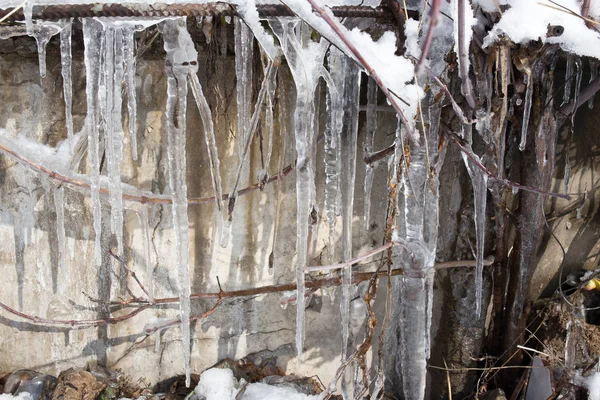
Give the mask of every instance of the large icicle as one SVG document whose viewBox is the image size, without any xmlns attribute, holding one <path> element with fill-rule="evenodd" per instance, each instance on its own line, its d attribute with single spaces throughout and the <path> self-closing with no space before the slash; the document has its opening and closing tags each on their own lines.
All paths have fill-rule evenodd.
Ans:
<svg viewBox="0 0 600 400">
<path fill-rule="evenodd" d="M 341 210 L 342 216 L 342 254 L 345 261 L 353 258 L 352 224 L 354 199 L 354 190 L 356 174 L 356 162 L 360 93 L 360 82 L 361 72 L 355 63 L 334 47 L 329 51 L 342 58 L 342 66 L 341 71 L 346 82 L 344 97 L 345 101 L 344 108 L 346 112 L 344 116 L 344 127 L 343 140 L 339 144 L 342 148 L 342 167 L 343 185 Z M 352 293 L 352 265 L 346 265 L 342 270 L 342 291 L 340 304 L 342 331 L 342 360 L 346 360 L 348 356 L 350 319 L 350 304 Z M 342 394 L 345 400 L 354 398 L 349 379 L 343 378 L 342 383 Z M 352 369 L 348 369 L 346 376 L 351 375 Z"/>
<path fill-rule="evenodd" d="M 589 81 L 590 83 L 598 77 L 598 71 L 599 61 L 594 59 L 590 59 L 589 62 L 590 76 Z M 595 95 L 596 94 L 592 95 L 588 101 L 588 105 L 589 109 L 593 109 L 594 107 L 594 103 Z"/>
<path fill-rule="evenodd" d="M 65 224 L 64 201 L 64 188 L 61 186 L 55 186 L 53 192 L 54 202 L 56 214 L 56 230 L 59 255 L 58 280 L 57 278 L 58 286 L 58 293 L 64 293 L 65 288 L 64 286 L 67 281 L 66 268 L 66 245 Z"/>
<path fill-rule="evenodd" d="M 534 85 L 532 81 L 531 72 L 528 68 L 524 72 L 524 77 L 526 86 L 526 90 L 524 102 L 523 106 L 524 106 L 523 118 L 522 122 L 521 135 L 519 146 L 520 151 L 524 151 L 526 147 L 526 142 L 529 122 L 531 109 L 532 105 L 532 97 L 533 93 Z"/>
<path fill-rule="evenodd" d="M 564 92 L 562 106 L 570 102 L 572 89 L 574 76 L 574 72 L 575 64 L 574 55 L 568 55 L 567 60 L 565 76 Z"/>
<path fill-rule="evenodd" d="M 443 160 L 444 153 L 438 154 L 438 132 L 441 107 L 441 102 L 435 102 L 435 93 L 430 93 L 428 97 L 422 101 L 421 108 L 428 111 L 423 117 L 426 125 L 421 127 L 426 143 L 420 147 L 410 146 L 410 158 L 403 159 L 406 142 L 403 133 L 403 127 L 398 125 L 394 166 L 402 169 L 402 186 L 404 211 L 398 224 L 401 230 L 393 235 L 395 240 L 401 239 L 398 234 L 404 231 L 406 246 L 406 250 L 402 251 L 397 247 L 394 251 L 394 260 L 395 266 L 404 268 L 400 291 L 400 314 L 395 317 L 400 319 L 400 343 L 399 360 L 401 365 L 404 399 L 419 400 L 424 398 L 430 345 L 431 309 L 432 305 L 434 266 L 438 232 L 439 190 L 439 173 Z"/>
<path fill-rule="evenodd" d="M 264 124 L 268 133 L 267 148 L 267 155 L 264 161 L 263 169 L 259 172 L 259 180 L 261 185 L 264 185 L 269 175 L 268 173 L 273 150 L 274 130 L 274 99 L 277 81 L 275 80 L 267 82 L 269 84 L 266 95 L 265 114 L 265 119 Z M 262 67 L 266 71 L 267 66 L 266 65 Z"/>
<path fill-rule="evenodd" d="M 123 28 L 123 49 L 125 62 L 126 66 L 125 71 L 127 94 L 128 120 L 128 126 L 131 143 L 132 160 L 136 161 L 138 156 L 137 141 L 137 105 L 135 80 L 136 68 L 135 45 L 135 27 L 131 26 L 127 26 Z"/>
<path fill-rule="evenodd" d="M 300 24 L 304 24 L 296 20 L 282 19 L 269 21 L 273 31 L 279 39 L 283 51 L 293 76 L 296 88 L 296 106 L 294 114 L 294 126 L 296 142 L 297 163 L 296 174 L 297 208 L 296 271 L 297 291 L 296 346 L 299 360 L 302 359 L 304 335 L 305 291 L 305 280 L 304 269 L 307 264 L 309 217 L 311 196 L 310 187 L 314 186 L 315 171 L 311 167 L 310 157 L 315 155 L 310 153 L 315 136 L 314 128 L 315 114 L 315 89 L 323 69 L 323 57 L 328 44 L 324 39 L 319 43 L 314 42 L 308 38 L 297 38 L 295 30 L 302 31 Z"/>
<path fill-rule="evenodd" d="M 215 216 L 217 227 L 217 236 L 222 247 L 226 246 L 228 239 L 228 233 L 225 228 L 224 221 L 226 210 L 225 202 L 223 198 L 222 180 L 220 170 L 220 160 L 214 132 L 214 125 L 210 108 L 207 100 L 205 97 L 196 73 L 190 73 L 189 77 L 192 90 L 203 124 L 205 140 L 208 151 L 210 169 L 214 194 L 216 199 Z"/>
<path fill-rule="evenodd" d="M 484 257 L 485 235 L 486 208 L 487 198 L 487 187 L 488 175 L 473 163 L 471 159 L 462 151 L 462 157 L 472 182 L 474 201 L 475 221 L 476 243 L 476 263 L 475 278 L 476 318 L 480 318 L 483 293 L 483 265 Z M 470 126 L 464 126 L 464 137 L 467 143 L 467 147 L 472 155 L 477 157 L 473 152 L 471 146 L 472 139 Z"/>
<path fill-rule="evenodd" d="M 344 105 L 345 78 L 341 65 L 343 58 L 339 56 L 338 52 L 333 51 L 329 53 L 328 61 L 329 71 L 334 85 L 328 88 L 327 97 L 327 111 L 328 119 L 325 131 L 325 172 L 326 176 L 325 191 L 325 210 L 328 227 L 328 263 L 334 263 L 335 252 L 336 226 L 336 220 L 339 213 L 339 184 L 341 168 L 341 157 L 340 152 L 341 132 L 343 127 Z"/>
<path fill-rule="evenodd" d="M 71 140 L 73 136 L 72 98 L 72 64 L 71 43 L 72 21 L 70 20 L 65 22 L 64 26 L 60 33 L 61 71 L 63 79 L 63 91 L 65 106 L 65 115 L 68 139 Z"/>
<path fill-rule="evenodd" d="M 99 193 L 100 183 L 100 169 L 99 146 L 100 135 L 99 126 L 99 111 L 97 107 L 99 99 L 100 64 L 102 57 L 101 53 L 102 43 L 102 25 L 97 21 L 86 17 L 83 21 L 83 30 L 85 47 L 84 56 L 86 68 L 86 91 L 87 105 L 86 128 L 88 136 L 88 149 L 91 174 L 91 197 L 93 208 L 93 221 L 95 236 L 95 254 L 96 264 L 100 265 L 102 261 L 101 242 L 101 206 Z"/>
<path fill-rule="evenodd" d="M 367 87 L 366 134 L 364 141 L 364 156 L 367 157 L 373 152 L 374 140 L 377 127 L 377 98 L 378 88 L 376 82 L 371 78 L 369 77 Z M 367 233 L 369 231 L 370 223 L 370 212 L 371 200 L 370 202 L 375 165 L 371 164 L 366 164 L 364 187 L 364 228 Z"/>
<path fill-rule="evenodd" d="M 166 20 L 161 26 L 164 42 L 164 47 L 167 54 L 165 70 L 168 78 L 167 95 L 167 121 L 169 180 L 173 201 L 172 210 L 174 235 L 176 250 L 180 305 L 181 328 L 186 380 L 186 387 L 190 385 L 191 339 L 190 334 L 190 295 L 191 291 L 190 282 L 189 257 L 189 227 L 187 207 L 186 162 L 186 112 L 187 82 L 188 76 L 196 74 L 198 70 L 197 53 L 192 40 L 187 30 L 185 18 Z"/>
<path fill-rule="evenodd" d="M 252 78 L 254 37 L 251 31 L 241 18 L 235 18 L 235 60 L 236 82 L 237 104 L 237 119 L 238 151 L 239 161 L 242 162 L 244 147 L 246 140 L 245 134 L 246 134 L 252 113 Z"/>
<path fill-rule="evenodd" d="M 123 136 L 121 120 L 121 108 L 122 104 L 121 87 L 124 74 L 123 63 L 123 39 L 122 30 L 109 25 L 105 29 L 105 49 L 104 66 L 102 70 L 104 74 L 105 96 L 105 104 L 100 106 L 104 111 L 103 115 L 106 129 L 104 134 L 107 159 L 111 208 L 111 232 L 117 237 L 118 254 L 123 255 L 123 212 L 122 189 L 120 171 L 120 164 L 122 160 L 122 148 Z"/>
</svg>

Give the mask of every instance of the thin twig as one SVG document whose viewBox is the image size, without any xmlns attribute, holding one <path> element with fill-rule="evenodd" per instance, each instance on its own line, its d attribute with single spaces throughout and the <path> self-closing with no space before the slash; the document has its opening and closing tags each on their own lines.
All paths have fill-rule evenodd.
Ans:
<svg viewBox="0 0 600 400">
<path fill-rule="evenodd" d="M 351 41 L 343 32 L 338 22 L 331 17 L 317 2 L 316 0 L 307 0 L 310 4 L 315 12 L 328 24 L 366 71 L 376 82 L 397 113 L 399 118 L 406 129 L 413 143 L 418 144 L 419 142 L 419 138 L 418 134 L 409 123 L 396 99 L 391 93 L 388 87 L 383 82 L 376 70 L 371 66 L 362 54 Z M 439 3 L 440 0 L 434 0 Z"/>
<path fill-rule="evenodd" d="M 520 345 L 515 346 L 520 349 L 533 352 L 550 358 L 551 356 L 546 353 L 543 352 L 532 348 Z"/>
<path fill-rule="evenodd" d="M 443 358 L 444 365 L 446 369 L 446 376 L 447 380 L 448 392 L 449 400 L 452 400 L 452 389 L 450 376 L 450 372 L 448 369 L 447 363 L 445 358 Z"/>
<path fill-rule="evenodd" d="M 546 0 L 555 5 L 546 4 L 539 2 L 538 3 L 539 5 L 559 11 L 569 14 L 575 17 L 577 17 L 583 20 L 588 23 L 595 25 L 600 25 L 600 22 L 594 20 L 583 16 L 572 10 L 562 5 L 551 0 Z"/>
<path fill-rule="evenodd" d="M 22 8 L 24 7 L 28 0 L 24 0 L 21 4 L 14 8 L 10 12 L 0 19 L 0 23 L 4 22 L 6 20 L 12 15 Z"/>
<path fill-rule="evenodd" d="M 146 294 L 147 298 L 148 299 L 152 298 L 151 297 L 148 292 L 145 288 L 144 286 L 138 278 L 135 272 L 128 268 L 125 261 L 113 252 L 112 249 L 109 249 L 108 253 L 120 263 L 123 268 L 127 271 L 129 275 L 131 275 L 138 285 L 142 291 Z"/>
<path fill-rule="evenodd" d="M 545 191 L 527 186 L 498 177 L 493 174 L 478 160 L 476 156 L 467 149 L 462 143 L 463 138 L 458 137 L 454 132 L 448 131 L 449 135 L 470 160 L 490 178 L 501 184 L 521 190 L 541 195 L 565 199 L 569 200 L 570 196 L 567 194 L 563 194 Z"/>
<path fill-rule="evenodd" d="M 159 330 L 165 329 L 182 323 L 180 318 L 176 318 L 169 321 L 167 321 L 163 324 L 155 326 L 149 329 L 145 329 L 144 332 L 145 334 L 149 335 Z M 207 311 L 203 313 L 189 317 L 190 322 L 191 321 L 205 318 L 211 315 L 222 303 L 223 299 L 219 298 L 213 307 Z"/>
</svg>

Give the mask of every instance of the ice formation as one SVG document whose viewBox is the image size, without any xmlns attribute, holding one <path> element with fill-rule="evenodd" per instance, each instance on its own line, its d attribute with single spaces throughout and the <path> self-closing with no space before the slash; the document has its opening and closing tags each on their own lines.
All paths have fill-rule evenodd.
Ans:
<svg viewBox="0 0 600 400">
<path fill-rule="evenodd" d="M 314 156 L 311 152 L 315 138 L 315 133 L 313 128 L 315 121 L 315 91 L 318 81 L 324 70 L 323 58 L 328 47 L 327 41 L 315 42 L 306 34 L 307 26 L 299 20 L 278 19 L 269 21 L 274 33 L 279 39 L 282 49 L 292 73 L 296 87 L 296 107 L 294 113 L 294 131 L 296 144 L 297 162 L 296 184 L 297 196 L 297 231 L 296 248 L 297 254 L 296 265 L 297 301 L 296 326 L 296 346 L 298 357 L 302 358 L 304 338 L 305 285 L 304 268 L 307 264 L 309 220 L 309 214 L 314 202 L 314 180 L 315 175 L 310 158 Z"/>
<path fill-rule="evenodd" d="M 189 232 L 186 173 L 186 109 L 188 86 L 188 76 L 197 73 L 198 69 L 197 60 L 197 53 L 193 42 L 187 30 L 185 18 L 164 21 L 161 28 L 164 40 L 164 45 L 167 56 L 165 69 L 168 78 L 167 95 L 167 125 L 168 147 L 169 183 L 173 199 L 172 211 L 177 262 L 182 340 L 186 381 L 186 387 L 190 384 L 191 339 L 190 334 L 190 296 L 191 292 L 190 281 L 189 254 Z"/>
<path fill-rule="evenodd" d="M 91 19 L 82 20 L 84 37 L 85 49 L 84 55 L 86 70 L 86 92 L 87 104 L 86 129 L 88 136 L 88 155 L 91 173 L 91 196 L 93 207 L 93 225 L 95 236 L 95 257 L 96 265 L 100 265 L 102 261 L 101 238 L 101 221 L 102 215 L 99 190 L 100 188 L 100 154 L 99 145 L 100 137 L 98 112 L 96 109 L 97 103 L 100 99 L 99 89 L 100 77 L 101 44 L 102 34 L 102 26 L 98 21 Z"/>
<path fill-rule="evenodd" d="M 377 99 L 378 89 L 375 81 L 372 78 L 368 80 L 367 89 L 366 134 L 364 141 L 364 153 L 367 157 L 372 154 L 377 127 Z M 367 163 L 366 166 L 364 186 L 364 229 L 368 232 L 370 227 L 371 193 L 373 182 L 373 177 L 376 166 L 374 163 Z"/>
<path fill-rule="evenodd" d="M 318 121 L 318 83 L 326 82 L 327 120 L 323 142 L 325 171 L 324 208 L 328 227 L 327 258 L 329 264 L 353 258 L 352 228 L 353 224 L 361 74 L 377 71 L 383 87 L 403 97 L 402 111 L 409 123 L 399 119 L 393 156 L 388 159 L 393 183 L 400 193 L 394 241 L 399 244 L 393 250 L 395 267 L 405 269 L 400 286 L 400 306 L 395 308 L 401 339 L 397 369 L 402 370 L 405 398 L 420 399 L 424 397 L 427 361 L 429 356 L 432 297 L 438 223 L 438 172 L 444 157 L 438 148 L 441 105 L 433 100 L 437 89 L 423 90 L 430 82 L 417 82 L 411 58 L 419 58 L 423 31 L 417 20 L 407 20 L 405 28 L 407 57 L 396 55 L 396 35 L 386 31 L 377 41 L 358 28 L 348 29 L 336 17 L 334 30 L 305 1 L 281 0 L 301 18 L 270 18 L 268 22 L 282 50 L 260 20 L 253 1 L 234 0 L 240 16 L 235 18 L 235 61 L 237 113 L 238 171 L 229 199 L 235 201 L 239 182 L 249 180 L 248 149 L 265 107 L 264 117 L 268 141 L 266 162 L 259 174 L 261 182 L 267 179 L 274 146 L 274 113 L 277 61 L 282 52 L 292 73 L 295 87 L 295 102 L 280 101 L 279 126 L 286 132 L 285 117 L 292 102 L 296 160 L 297 227 L 295 272 L 297 291 L 284 300 L 296 299 L 296 346 L 298 358 L 302 360 L 307 297 L 305 269 L 308 261 L 309 235 L 317 230 L 309 223 L 318 209 L 315 180 Z M 71 160 L 80 137 L 73 132 L 71 60 L 71 21 L 49 22 L 32 20 L 33 0 L 25 4 L 27 30 L 38 42 L 41 77 L 45 74 L 45 46 L 51 36 L 59 33 L 68 144 L 51 154 L 24 140 L 0 136 L 0 142 L 54 170 L 90 184 L 97 265 L 102 263 L 102 196 L 109 198 L 111 230 L 117 240 L 119 254 L 123 253 L 123 196 L 131 190 L 121 182 L 124 135 L 121 109 L 125 93 L 128 112 L 127 129 L 134 161 L 141 153 L 137 141 L 138 122 L 137 115 L 135 33 L 157 20 L 83 19 L 86 79 L 87 113 L 83 134 L 87 137 L 89 176 L 78 176 L 58 159 Z M 186 175 L 186 109 L 188 86 L 191 90 L 202 120 L 213 192 L 216 199 L 215 218 L 220 244 L 226 246 L 229 240 L 225 218 L 232 219 L 233 204 L 225 205 L 213 116 L 198 77 L 198 55 L 183 19 L 173 18 L 160 23 L 166 54 L 167 95 L 168 189 L 161 199 L 171 199 L 185 371 L 189 383 L 190 365 L 190 303 L 189 230 Z M 468 95 L 472 90 L 469 78 L 469 49 L 476 5 L 487 11 L 496 11 L 498 6 L 508 7 L 483 43 L 488 47 L 505 35 L 518 44 L 540 39 L 546 43 L 558 43 L 562 48 L 575 54 L 569 59 L 564 102 L 577 98 L 582 77 L 580 56 L 600 57 L 599 35 L 585 26 L 584 22 L 565 13 L 557 13 L 537 2 L 514 0 L 473 0 L 457 1 L 444 6 L 456 23 L 444 21 L 437 34 L 445 37 L 430 52 L 426 65 L 436 72 L 444 68 L 443 56 L 455 45 L 462 74 L 461 89 L 474 113 L 478 105 Z M 463 153 L 464 161 L 473 183 L 476 237 L 476 313 L 482 313 L 482 276 L 488 175 Z M 216 400 L 234 398 L 237 393 L 233 376 L 212 370 L 203 373 L 197 393 Z M 366 86 L 366 131 L 363 155 L 372 156 L 377 133 L 378 81 L 369 76 Z M 341 332 L 343 361 L 350 356 L 350 307 L 352 266 L 342 267 Z M 60 275 L 66 274 L 65 187 L 57 184 L 52 190 L 56 214 Z M 137 208 L 146 254 L 149 300 L 153 301 L 153 268 L 148 227 L 148 207 Z M 525 68 L 521 148 L 525 150 L 534 88 L 531 70 Z M 262 86 L 253 105 L 254 38 L 264 53 Z M 249 386 L 242 398 L 310 398 L 288 392 L 270 392 L 259 384 Z M 367 164 L 364 185 L 364 229 L 369 230 L 371 190 L 376 163 Z M 16 215 L 19 230 L 14 233 L 18 248 L 26 245 L 33 223 L 25 211 Z M 282 203 L 282 185 L 278 183 L 272 252 L 273 257 Z M 565 26 L 565 33 L 558 37 L 546 37 L 548 24 Z M 278 173 L 282 175 L 286 141 L 282 132 Z M 363 58 L 361 62 L 337 33 L 347 36 L 350 46 L 361 50 Z M 336 251 L 338 216 L 342 220 L 341 251 Z M 464 127 L 464 139 L 471 154 L 471 127 Z M 101 149 L 106 151 L 107 176 L 101 174 Z M 577 0 L 563 0 L 559 3 L 576 10 Z M 452 31 L 460 32 L 465 41 L 454 43 Z M 598 75 L 598 63 L 592 63 L 590 80 Z M 37 0 L 35 5 L 62 3 L 66 1 Z M 360 4 L 356 1 L 331 1 L 326 4 Z M 7 0 L 6 6 L 18 6 L 22 0 Z M 353 395 L 343 383 L 344 398 Z M 152 4 L 147 0 L 133 0 L 129 3 Z M 69 4 L 84 4 L 89 0 L 72 0 Z M 274 260 L 269 256 L 269 270 L 272 274 Z M 375 385 L 381 390 L 382 378 Z"/>
<path fill-rule="evenodd" d="M 65 106 L 65 114 L 67 130 L 67 136 L 70 140 L 73 135 L 72 99 L 72 64 L 71 43 L 72 21 L 70 20 L 65 22 L 64 26 L 60 33 L 61 70 L 61 72 L 63 79 L 63 91 Z"/>
</svg>

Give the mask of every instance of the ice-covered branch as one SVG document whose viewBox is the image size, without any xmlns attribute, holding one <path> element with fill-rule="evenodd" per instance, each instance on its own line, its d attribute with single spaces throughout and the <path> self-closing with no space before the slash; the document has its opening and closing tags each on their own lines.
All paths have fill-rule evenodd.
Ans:
<svg viewBox="0 0 600 400">
<path fill-rule="evenodd" d="M 461 90 L 467 102 L 472 109 L 476 108 L 475 100 L 473 95 L 471 82 L 469 76 L 469 69 L 470 65 L 469 58 L 469 51 L 470 39 L 472 35 L 471 30 L 471 26 L 468 22 L 472 19 L 472 10 L 469 2 L 464 0 L 457 0 L 457 40 L 459 61 L 458 66 L 461 79 Z M 466 16 L 467 8 L 471 13 L 471 17 L 468 21 Z M 468 36 L 467 34 L 466 29 L 470 30 Z"/>
<path fill-rule="evenodd" d="M 83 189 L 88 193 L 91 189 L 91 183 L 82 176 L 70 176 L 53 170 L 43 165 L 33 161 L 18 152 L 5 143 L 0 143 L 0 151 L 26 166 L 37 172 L 41 173 L 54 180 L 75 188 Z M 140 190 L 133 192 L 125 187 L 122 195 L 123 200 L 145 204 L 167 204 L 172 203 L 171 197 Z M 295 168 L 295 164 L 291 164 L 282 169 L 281 173 L 269 177 L 266 182 L 267 184 L 284 178 Z M 197 197 L 188 199 L 188 204 L 198 204 L 214 202 L 216 198 L 212 197 Z M 238 190 L 237 195 L 239 196 L 260 190 L 260 182 Z M 110 194 L 109 189 L 102 186 L 99 190 L 100 194 L 107 196 Z M 230 196 L 224 193 L 223 200 L 227 200 Z"/>
<path fill-rule="evenodd" d="M 600 90 L 600 77 L 598 77 L 591 81 L 584 89 L 580 91 L 579 96 L 575 99 L 559 108 L 559 112 L 566 116 L 571 114 L 575 112 L 579 107 L 587 102 L 591 98 Z"/>
<path fill-rule="evenodd" d="M 382 78 L 372 65 L 368 61 L 362 53 L 344 32 L 338 21 L 337 21 L 322 7 L 314 0 L 307 0 L 310 4 L 312 8 L 329 26 L 348 49 L 353 57 L 357 60 L 370 76 L 373 78 L 397 113 L 400 120 L 405 127 L 409 137 L 415 143 L 419 143 L 419 134 L 414 129 L 407 119 L 399 103 L 397 98 L 384 83 Z"/>
<path fill-rule="evenodd" d="M 429 52 L 433 36 L 433 32 L 438 22 L 441 11 L 441 0 L 433 0 L 431 5 L 430 14 L 430 22 L 427 33 L 425 39 L 421 56 L 416 65 L 415 69 L 418 75 L 422 70 L 425 65 L 425 61 Z"/>
</svg>

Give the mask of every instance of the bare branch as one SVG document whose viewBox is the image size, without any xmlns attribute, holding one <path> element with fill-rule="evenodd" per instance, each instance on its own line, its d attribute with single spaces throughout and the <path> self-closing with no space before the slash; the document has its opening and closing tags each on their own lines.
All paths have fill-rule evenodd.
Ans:
<svg viewBox="0 0 600 400">
<path fill-rule="evenodd" d="M 449 135 L 459 147 L 462 152 L 466 154 L 471 161 L 476 166 L 488 175 L 489 179 L 495 180 L 497 182 L 506 186 L 541 195 L 565 199 L 569 200 L 570 196 L 567 194 L 548 192 L 542 190 L 527 186 L 498 177 L 491 173 L 478 159 L 472 152 L 463 145 L 462 139 L 449 130 Z"/>
<path fill-rule="evenodd" d="M 144 286 L 138 278 L 135 272 L 128 268 L 125 261 L 113 252 L 112 249 L 109 249 L 109 255 L 116 259 L 127 272 L 130 276 L 131 275 L 138 285 L 143 292 L 144 292 L 147 297 L 147 299 L 150 299 L 150 296 Z"/>
<path fill-rule="evenodd" d="M 147 300 L 133 299 L 117 302 L 114 304 L 123 305 L 129 305 L 139 307 L 127 314 L 117 317 L 110 317 L 102 319 L 76 320 L 60 320 L 48 319 L 30 315 L 16 310 L 0 301 L 0 307 L 12 314 L 38 325 L 57 325 L 72 329 L 84 327 L 92 327 L 97 326 L 110 325 L 127 320 L 137 315 L 147 309 L 161 305 L 172 303 L 176 303 L 180 301 L 179 297 L 174 297 L 170 298 L 165 298 L 155 299 L 151 305 Z M 206 317 L 211 314 L 218 305 L 226 298 L 244 297 L 263 294 L 295 290 L 297 285 L 293 282 L 288 284 L 274 285 L 231 291 L 223 291 L 191 294 L 190 299 L 218 299 L 217 305 L 206 313 L 191 317 L 192 320 Z M 307 288 L 317 288 L 341 285 L 341 277 L 329 277 L 327 278 L 316 279 L 305 283 Z M 352 274 L 352 283 L 354 284 L 368 280 L 373 276 L 373 272 L 363 272 Z M 391 276 L 401 275 L 403 271 L 399 269 L 391 271 Z M 159 329 L 175 324 L 174 320 L 167 322 L 167 325 L 160 328 Z M 387 271 L 377 273 L 378 276 L 387 276 Z"/>
<path fill-rule="evenodd" d="M 422 70 L 430 48 L 433 36 L 433 32 L 439 20 L 440 13 L 441 9 L 441 0 L 433 0 L 431 5 L 430 16 L 430 22 L 420 59 L 418 60 L 415 69 L 418 76 Z"/>
</svg>

